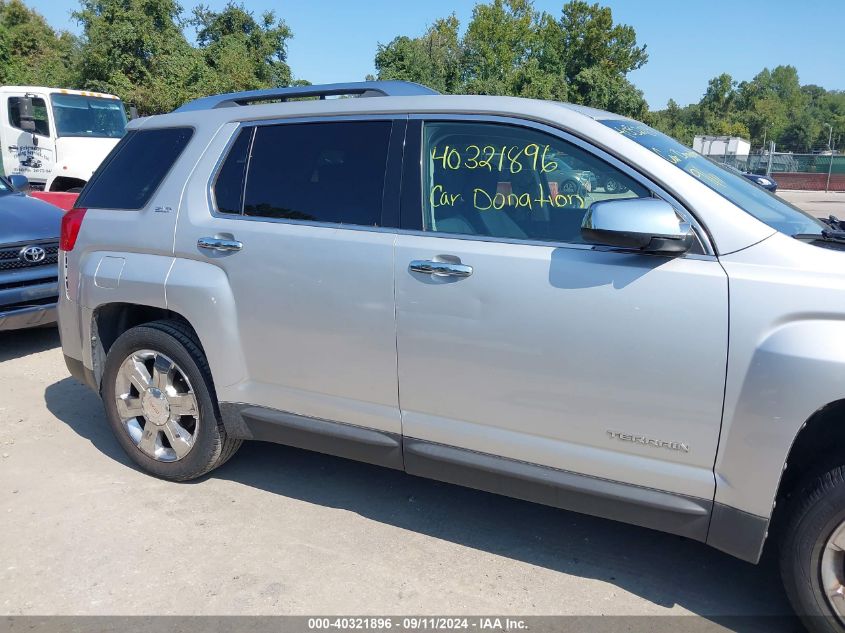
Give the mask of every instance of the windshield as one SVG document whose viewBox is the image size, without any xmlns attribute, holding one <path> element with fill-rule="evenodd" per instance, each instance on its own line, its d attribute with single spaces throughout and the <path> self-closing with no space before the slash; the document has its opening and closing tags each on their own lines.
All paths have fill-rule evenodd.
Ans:
<svg viewBox="0 0 845 633">
<path fill-rule="evenodd" d="M 0 196 L 14 192 L 10 185 L 4 177 L 0 177 Z"/>
<path fill-rule="evenodd" d="M 52 94 L 52 102 L 57 132 L 58 136 L 119 138 L 123 136 L 127 121 L 121 100 L 68 94 Z"/>
<path fill-rule="evenodd" d="M 828 227 L 824 223 L 751 182 L 740 174 L 723 168 L 698 153 L 667 136 L 639 122 L 622 119 L 607 119 L 600 122 L 656 153 L 667 161 L 690 174 L 707 186 L 772 228 L 791 236 L 799 234 L 819 234 Z"/>
</svg>

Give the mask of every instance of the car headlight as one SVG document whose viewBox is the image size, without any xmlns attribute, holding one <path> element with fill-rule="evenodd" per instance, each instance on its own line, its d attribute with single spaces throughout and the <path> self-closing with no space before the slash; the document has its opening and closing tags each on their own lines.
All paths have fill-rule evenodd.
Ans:
<svg viewBox="0 0 845 633">
<path fill-rule="evenodd" d="M 772 181 L 766 178 L 757 178 L 756 182 L 761 185 L 767 186 L 772 184 Z"/>
</svg>

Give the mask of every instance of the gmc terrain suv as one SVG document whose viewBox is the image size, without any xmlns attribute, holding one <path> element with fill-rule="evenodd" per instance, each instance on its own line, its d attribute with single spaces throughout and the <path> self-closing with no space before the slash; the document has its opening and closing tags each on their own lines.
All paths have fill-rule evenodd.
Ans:
<svg viewBox="0 0 845 633">
<path fill-rule="evenodd" d="M 442 96 L 414 83 L 370 82 L 240 93 L 202 98 L 163 116 L 135 120 L 62 221 L 59 320 L 64 353 L 70 372 L 100 394 L 117 440 L 140 467 L 158 477 L 181 481 L 201 476 L 231 458 L 243 440 L 272 441 L 352 458 L 425 476 L 683 535 L 756 563 L 769 533 L 780 549 L 784 583 L 796 609 L 816 631 L 842 630 L 845 610 L 845 312 L 845 235 L 637 121 L 579 106 L 506 97 Z M 571 163 L 615 187 L 567 187 L 557 178 L 567 170 Z"/>
</svg>

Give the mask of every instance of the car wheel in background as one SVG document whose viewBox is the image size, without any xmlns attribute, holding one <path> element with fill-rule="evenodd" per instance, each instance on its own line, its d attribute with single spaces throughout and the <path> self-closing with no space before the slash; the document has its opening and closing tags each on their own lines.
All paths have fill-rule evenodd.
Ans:
<svg viewBox="0 0 845 633">
<path fill-rule="evenodd" d="M 611 194 L 621 193 L 624 189 L 622 185 L 612 177 L 608 177 L 605 182 L 604 189 L 606 193 Z"/>
<path fill-rule="evenodd" d="M 569 195 L 577 194 L 580 188 L 579 183 L 572 179 L 563 181 L 560 185 L 560 192 Z"/>
</svg>

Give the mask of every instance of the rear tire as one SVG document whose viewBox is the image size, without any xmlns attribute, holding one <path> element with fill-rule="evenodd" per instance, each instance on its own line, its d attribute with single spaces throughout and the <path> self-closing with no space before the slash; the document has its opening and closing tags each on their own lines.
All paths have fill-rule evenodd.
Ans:
<svg viewBox="0 0 845 633">
<path fill-rule="evenodd" d="M 228 438 L 223 425 L 207 361 L 191 329 L 176 320 L 161 320 L 134 327 L 123 334 L 111 345 L 105 361 L 101 391 L 108 420 L 117 439 L 128 456 L 145 471 L 157 477 L 177 481 L 190 480 L 201 476 L 225 463 L 240 447 L 242 440 Z"/>
<path fill-rule="evenodd" d="M 789 509 L 789 519 L 780 544 L 780 563 L 782 579 L 790 602 L 809 630 L 818 633 L 842 633 L 845 629 L 845 466 L 839 466 L 811 480 L 794 498 Z"/>
</svg>

